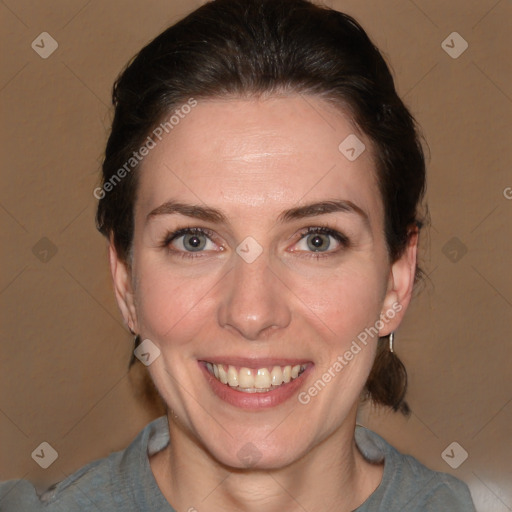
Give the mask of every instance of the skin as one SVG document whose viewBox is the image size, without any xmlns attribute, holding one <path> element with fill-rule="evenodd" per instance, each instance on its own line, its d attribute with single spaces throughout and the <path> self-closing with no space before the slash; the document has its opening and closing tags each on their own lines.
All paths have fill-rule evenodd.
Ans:
<svg viewBox="0 0 512 512">
<path fill-rule="evenodd" d="M 300 390 L 305 391 L 348 349 L 355 337 L 398 303 L 402 309 L 378 331 L 383 337 L 398 327 L 410 302 L 416 262 L 417 234 L 413 234 L 403 256 L 392 264 L 385 245 L 383 203 L 376 184 L 371 142 L 355 128 L 347 116 L 317 98 L 297 96 L 201 101 L 143 161 L 136 205 L 132 262 L 126 265 L 110 244 L 110 262 L 118 303 L 129 327 L 158 346 L 162 353 L 147 369 L 169 408 L 168 417 L 171 441 L 168 447 L 149 459 L 160 490 L 176 510 L 243 511 L 350 511 L 362 504 L 381 482 L 383 466 L 370 464 L 361 456 L 354 441 L 356 415 L 362 391 L 375 356 L 377 337 L 370 338 L 368 344 L 305 406 L 294 397 L 275 407 L 249 412 L 224 402 L 213 394 L 196 361 L 220 355 L 247 357 L 303 358 L 315 364 Z M 313 201 L 349 199 L 367 213 L 369 226 L 356 213 L 336 212 L 280 223 L 276 219 L 285 210 Z M 147 219 L 148 213 L 169 200 L 221 209 L 229 222 L 218 224 L 177 214 L 158 215 Z M 187 253 L 181 237 L 163 248 L 167 233 L 187 226 L 209 228 L 216 236 L 195 259 L 178 256 Z M 329 245 L 327 252 L 314 252 L 300 235 L 311 226 L 327 226 L 346 235 L 351 242 L 346 248 L 325 234 L 320 238 Z M 367 149 L 352 163 L 337 148 L 350 133 L 364 142 Z M 235 252 L 237 245 L 251 235 L 264 250 L 254 262 L 248 263 Z M 237 454 L 250 441 L 259 458 L 249 469 Z"/>
</svg>

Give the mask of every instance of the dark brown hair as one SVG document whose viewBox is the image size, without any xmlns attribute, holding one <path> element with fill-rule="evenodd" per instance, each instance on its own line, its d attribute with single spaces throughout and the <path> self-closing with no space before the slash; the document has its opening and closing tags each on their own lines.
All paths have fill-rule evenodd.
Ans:
<svg viewBox="0 0 512 512">
<path fill-rule="evenodd" d="M 391 263 L 403 254 L 412 232 L 421 228 L 418 210 L 425 191 L 425 162 L 419 135 L 413 118 L 397 94 L 392 76 L 381 54 L 358 23 L 350 16 L 328 8 L 317 6 L 306 0 L 215 0 L 204 5 L 165 31 L 140 51 L 116 81 L 113 91 L 114 117 L 103 164 L 103 186 L 109 183 L 114 186 L 102 189 L 97 212 L 97 227 L 105 236 L 111 237 L 119 257 L 129 264 L 134 225 L 133 212 L 137 189 L 137 165 L 113 183 L 119 171 L 148 138 L 163 119 L 191 99 L 252 97 L 261 95 L 306 94 L 322 98 L 350 115 L 355 125 L 372 141 L 376 162 L 376 177 L 385 209 L 385 236 Z M 376 359 L 365 389 L 371 400 L 407 414 L 409 410 L 404 398 L 407 385 L 407 374 L 398 357 L 387 350 L 386 339 L 380 339 Z M 421 272 L 417 267 L 416 281 Z"/>
</svg>

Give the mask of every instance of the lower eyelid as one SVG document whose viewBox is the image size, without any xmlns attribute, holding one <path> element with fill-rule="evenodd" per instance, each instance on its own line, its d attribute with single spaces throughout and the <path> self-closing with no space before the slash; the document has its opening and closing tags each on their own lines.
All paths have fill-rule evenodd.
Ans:
<svg viewBox="0 0 512 512">
<path fill-rule="evenodd" d="M 334 256 L 339 254 L 345 250 L 348 246 L 342 243 L 337 241 L 339 245 L 335 249 L 331 249 L 324 251 L 299 250 L 292 250 L 291 253 L 297 253 L 298 256 L 303 257 L 325 257 Z"/>
</svg>

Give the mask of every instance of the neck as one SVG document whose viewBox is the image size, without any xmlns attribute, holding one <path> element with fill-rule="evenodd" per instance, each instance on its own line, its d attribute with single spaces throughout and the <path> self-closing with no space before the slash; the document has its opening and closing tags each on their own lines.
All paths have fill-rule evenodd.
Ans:
<svg viewBox="0 0 512 512">
<path fill-rule="evenodd" d="M 276 512 L 284 510 L 302 512 L 351 511 L 360 506 L 377 487 L 382 479 L 383 466 L 371 464 L 362 457 L 354 442 L 355 410 L 349 421 L 317 445 L 300 459 L 285 467 L 274 469 L 239 469 L 227 467 L 212 458 L 210 454 L 169 415 L 170 443 L 164 450 L 150 457 L 150 464 L 158 484 L 164 496 L 175 509 L 193 512 L 206 509 L 212 512 L 233 512 L 242 509 L 247 512 L 260 511 L 264 506 L 265 512 Z"/>
</svg>

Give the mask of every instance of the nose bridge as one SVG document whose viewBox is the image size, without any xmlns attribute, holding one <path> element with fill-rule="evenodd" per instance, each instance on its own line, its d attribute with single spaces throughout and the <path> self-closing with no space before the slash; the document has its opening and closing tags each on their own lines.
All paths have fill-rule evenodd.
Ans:
<svg viewBox="0 0 512 512">
<path fill-rule="evenodd" d="M 261 254 L 257 259 L 251 262 L 246 261 L 243 257 L 235 255 L 234 267 L 225 283 L 218 311 L 219 323 L 222 327 L 235 330 L 244 337 L 250 340 L 256 340 L 274 329 L 286 327 L 289 323 L 291 317 L 289 305 L 285 299 L 284 286 L 274 274 L 270 268 L 268 259 L 265 254 Z"/>
</svg>

